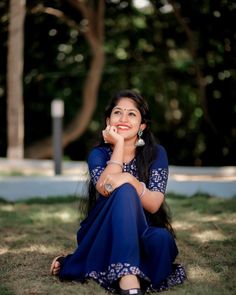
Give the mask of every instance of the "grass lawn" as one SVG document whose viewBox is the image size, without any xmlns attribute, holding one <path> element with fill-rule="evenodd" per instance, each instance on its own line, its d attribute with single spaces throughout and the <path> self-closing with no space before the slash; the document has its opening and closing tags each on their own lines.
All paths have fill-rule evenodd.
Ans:
<svg viewBox="0 0 236 295">
<path fill-rule="evenodd" d="M 83 204 L 76 198 L 70 197 L 66 198 L 52 198 L 44 200 L 37 199 L 29 201 L 12 203 L 0 202 L 0 295 L 20 295 L 53 294 L 62 295 L 66 294 L 87 295 L 101 295 L 109 294 L 93 282 L 84 284 L 59 282 L 57 278 L 49 275 L 49 269 L 51 261 L 57 255 L 73 251 L 76 245 L 75 235 L 82 215 Z M 195 295 L 202 294 L 207 295 L 211 294 L 218 295 L 235 294 L 236 284 L 236 198 L 230 199 L 221 199 L 198 195 L 190 198 L 169 195 L 167 199 L 172 211 L 173 219 L 173 224 L 177 232 L 177 243 L 180 251 L 178 262 L 184 263 L 189 277 L 185 284 L 164 292 L 164 295 L 177 295 L 188 294 Z"/>
</svg>

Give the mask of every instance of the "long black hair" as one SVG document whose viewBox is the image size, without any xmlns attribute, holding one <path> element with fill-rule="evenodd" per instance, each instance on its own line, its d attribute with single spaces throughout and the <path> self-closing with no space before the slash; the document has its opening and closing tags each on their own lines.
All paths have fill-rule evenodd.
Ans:
<svg viewBox="0 0 236 295">
<path fill-rule="evenodd" d="M 121 90 L 115 94 L 105 110 L 104 119 L 104 124 L 106 124 L 106 119 L 109 118 L 113 109 L 118 103 L 122 98 L 128 98 L 132 100 L 135 104 L 141 114 L 142 121 L 140 122 L 146 124 L 146 128 L 144 129 L 142 137 L 145 142 L 145 146 L 137 147 L 135 156 L 136 160 L 137 169 L 139 180 L 144 182 L 147 186 L 148 182 L 149 170 L 151 165 L 158 155 L 157 145 L 154 137 L 151 131 L 151 118 L 149 108 L 147 103 L 139 93 L 135 91 L 131 90 Z M 154 226 L 162 227 L 167 228 L 175 237 L 175 234 L 171 224 L 170 210 L 165 201 L 164 201 L 156 213 L 149 215 L 151 223 Z M 97 195 L 96 190 L 92 182 L 90 180 L 89 187 L 89 197 L 88 210 L 90 210 L 93 206 L 96 201 L 96 197 Z M 106 145 L 102 139 L 98 146 Z"/>
</svg>

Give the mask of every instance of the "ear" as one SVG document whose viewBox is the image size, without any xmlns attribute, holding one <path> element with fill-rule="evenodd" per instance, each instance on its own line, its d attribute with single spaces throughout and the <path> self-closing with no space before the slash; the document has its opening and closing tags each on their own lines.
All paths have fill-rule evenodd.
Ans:
<svg viewBox="0 0 236 295">
<path fill-rule="evenodd" d="M 146 123 L 144 123 L 140 125 L 140 128 L 143 132 L 146 127 Z"/>
<path fill-rule="evenodd" d="M 110 125 L 110 119 L 108 117 L 106 120 L 106 125 Z"/>
</svg>

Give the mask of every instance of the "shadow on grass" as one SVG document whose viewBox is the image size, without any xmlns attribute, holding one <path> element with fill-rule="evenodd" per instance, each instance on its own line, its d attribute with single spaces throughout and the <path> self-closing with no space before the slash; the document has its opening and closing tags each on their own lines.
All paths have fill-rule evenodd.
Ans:
<svg viewBox="0 0 236 295">
<path fill-rule="evenodd" d="M 5 202 L 0 203 L 0 225 L 1 229 L 0 252 L 0 294 L 12 295 L 31 294 L 53 294 L 62 295 L 67 294 L 102 295 L 107 294 L 102 288 L 93 282 L 84 285 L 76 283 L 61 283 L 56 278 L 49 275 L 49 269 L 53 257 L 65 253 L 71 253 L 76 247 L 75 235 L 84 214 L 81 210 L 79 199 L 72 197 L 66 198 L 35 199 L 17 203 Z M 174 223 L 177 233 L 177 242 L 180 252 L 178 261 L 186 266 L 189 280 L 182 286 L 176 287 L 164 293 L 171 294 L 181 295 L 186 294 L 196 295 L 203 294 L 235 294 L 236 279 L 233 275 L 236 271 L 236 254 L 235 250 L 236 238 L 235 234 L 236 218 L 235 199 L 219 199 L 199 195 L 191 198 L 187 197 L 168 196 L 167 201 L 172 210 Z"/>
<path fill-rule="evenodd" d="M 60 282 L 57 277 L 51 276 L 49 272 L 50 264 L 52 260 L 53 256 L 39 251 L 29 251 L 21 249 L 17 252 L 3 254 L 1 258 L 2 269 L 0 294 L 16 294 L 14 295 L 23 294 L 53 294 L 62 295 L 66 294 L 77 295 L 105 294 L 102 288 L 94 284 L 81 284 L 74 282 Z"/>
</svg>

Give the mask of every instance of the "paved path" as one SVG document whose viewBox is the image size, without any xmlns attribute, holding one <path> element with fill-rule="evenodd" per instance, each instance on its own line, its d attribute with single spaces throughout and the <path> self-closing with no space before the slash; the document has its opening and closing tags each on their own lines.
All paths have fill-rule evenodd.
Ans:
<svg viewBox="0 0 236 295">
<path fill-rule="evenodd" d="M 87 182 L 88 178 L 87 163 L 78 161 L 76 162 L 63 162 L 62 175 L 58 176 L 54 176 L 54 166 L 53 161 L 49 160 L 44 161 L 40 160 L 8 160 L 4 158 L 0 158 L 0 197 L 12 201 L 36 197 L 75 195 L 87 196 Z M 189 196 L 200 192 L 209 194 L 218 197 L 228 198 L 236 196 L 236 167 L 204 167 L 182 167 L 170 166 L 170 174 L 167 188 L 167 192 L 172 192 L 177 194 L 181 194 Z"/>
</svg>

